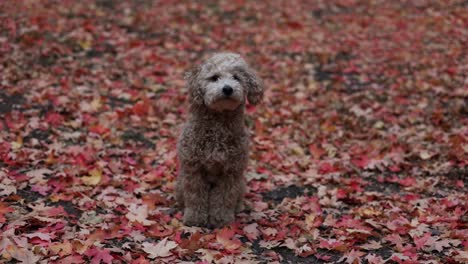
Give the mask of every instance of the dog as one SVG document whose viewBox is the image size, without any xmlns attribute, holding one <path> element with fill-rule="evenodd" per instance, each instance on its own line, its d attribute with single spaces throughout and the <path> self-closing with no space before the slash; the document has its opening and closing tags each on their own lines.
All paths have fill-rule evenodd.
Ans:
<svg viewBox="0 0 468 264">
<path fill-rule="evenodd" d="M 248 161 L 249 137 L 244 124 L 244 115 L 246 100 L 251 104 L 255 105 L 262 101 L 264 90 L 263 82 L 240 55 L 235 53 L 217 53 L 189 71 L 186 76 L 189 101 L 189 117 L 183 127 L 177 143 L 177 154 L 180 166 L 175 190 L 177 203 L 183 208 L 183 223 L 188 226 L 221 227 L 234 221 L 235 213 L 243 210 L 243 197 L 246 190 L 244 176 Z"/>
</svg>

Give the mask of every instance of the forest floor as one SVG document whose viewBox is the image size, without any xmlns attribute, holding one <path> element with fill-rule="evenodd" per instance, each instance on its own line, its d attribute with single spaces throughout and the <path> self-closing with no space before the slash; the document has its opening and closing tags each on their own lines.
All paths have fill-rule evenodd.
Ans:
<svg viewBox="0 0 468 264">
<path fill-rule="evenodd" d="M 468 263 L 468 76 L 468 1 L 385 1 L 381 0 L 253 1 L 190 2 L 137 0 L 133 1 L 88 0 L 78 1 L 24 1 L 0 2 L 0 263 L 15 263 L 375 263 Z M 259 106 L 247 106 L 246 125 L 252 133 L 250 162 L 246 176 L 248 184 L 246 199 L 249 208 L 236 216 L 236 222 L 221 229 L 186 227 L 181 222 L 182 213 L 174 207 L 174 183 L 177 177 L 176 138 L 187 115 L 187 94 L 183 77 L 185 71 L 214 52 L 227 50 L 241 53 L 259 73 L 266 85 L 265 99 Z"/>
</svg>

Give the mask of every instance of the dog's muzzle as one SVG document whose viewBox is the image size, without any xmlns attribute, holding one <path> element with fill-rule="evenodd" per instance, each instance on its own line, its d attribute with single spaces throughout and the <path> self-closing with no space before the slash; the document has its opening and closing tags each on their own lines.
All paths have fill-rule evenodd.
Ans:
<svg viewBox="0 0 468 264">
<path fill-rule="evenodd" d="M 231 96 L 233 92 L 233 88 L 231 86 L 227 85 L 225 85 L 222 89 L 223 94 L 227 97 Z"/>
</svg>

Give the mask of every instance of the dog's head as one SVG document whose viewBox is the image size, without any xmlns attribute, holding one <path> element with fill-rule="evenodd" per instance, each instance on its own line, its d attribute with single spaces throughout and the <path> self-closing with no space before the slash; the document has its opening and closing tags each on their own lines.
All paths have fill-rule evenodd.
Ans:
<svg viewBox="0 0 468 264">
<path fill-rule="evenodd" d="M 186 77 L 189 90 L 189 96 L 191 104 L 199 106 L 204 105 L 209 108 L 218 111 L 231 111 L 236 109 L 245 103 L 245 97 L 252 104 L 256 104 L 260 102 L 263 96 L 263 84 L 256 74 L 238 54 L 232 53 L 218 53 L 204 61 L 201 65 L 197 66 L 187 73 Z"/>
</svg>

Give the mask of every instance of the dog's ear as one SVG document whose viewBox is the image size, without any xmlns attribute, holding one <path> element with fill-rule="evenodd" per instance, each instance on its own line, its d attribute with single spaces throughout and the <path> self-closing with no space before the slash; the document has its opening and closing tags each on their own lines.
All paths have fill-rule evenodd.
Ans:
<svg viewBox="0 0 468 264">
<path fill-rule="evenodd" d="M 264 89 L 263 81 L 260 79 L 254 70 L 247 67 L 239 67 L 235 70 L 240 74 L 241 78 L 241 79 L 246 87 L 247 91 L 247 98 L 249 102 L 250 103 L 254 105 L 255 105 L 261 102 L 263 97 Z"/>
<path fill-rule="evenodd" d="M 186 85 L 188 89 L 189 93 L 189 101 L 191 104 L 198 105 L 202 105 L 203 103 L 203 93 L 202 88 L 199 81 L 199 76 L 201 68 L 200 66 L 196 66 L 186 72 L 184 78 L 186 81 Z"/>
</svg>

